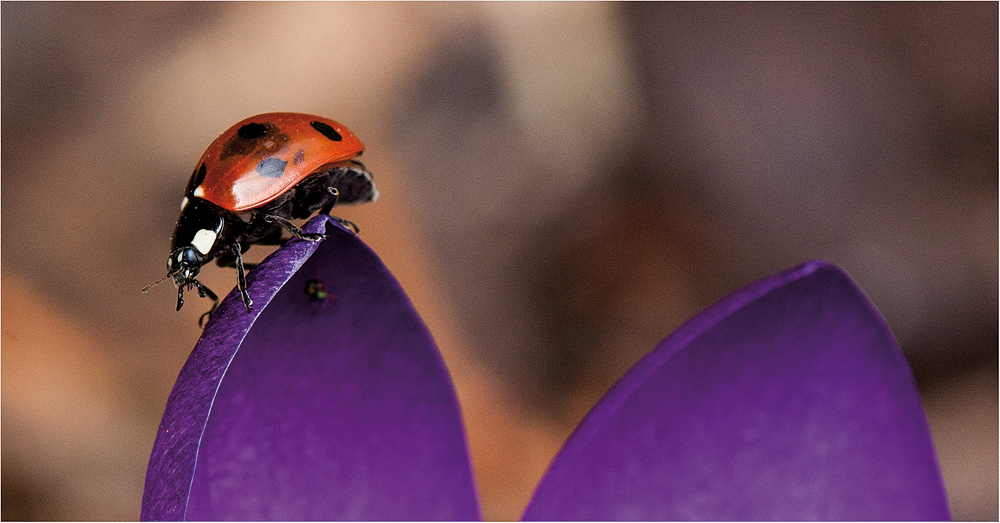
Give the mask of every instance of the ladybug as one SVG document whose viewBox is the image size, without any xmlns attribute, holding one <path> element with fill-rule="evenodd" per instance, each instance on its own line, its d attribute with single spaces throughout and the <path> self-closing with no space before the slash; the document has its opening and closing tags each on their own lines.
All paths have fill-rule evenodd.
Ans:
<svg viewBox="0 0 1000 523">
<path fill-rule="evenodd" d="M 378 196 L 371 173 L 357 160 L 365 148 L 354 133 L 338 122 L 322 117 L 296 113 L 267 113 L 248 118 L 235 124 L 213 141 L 198 162 L 187 186 L 171 242 L 171 251 L 167 261 L 167 275 L 143 290 L 172 277 L 178 289 L 177 311 L 184 305 L 183 292 L 196 287 L 200 297 L 213 299 L 212 308 L 202 316 L 201 321 L 215 311 L 219 303 L 218 296 L 197 279 L 201 267 L 214 258 L 219 266 L 236 268 L 238 287 L 247 311 L 252 308 L 253 302 L 246 289 L 245 265 L 241 256 L 252 244 L 273 245 L 282 243 L 284 231 L 301 240 L 320 241 L 325 235 L 305 233 L 289 220 L 309 218 L 318 211 L 327 215 L 336 204 L 373 202 Z M 360 232 L 356 224 L 334 217 L 338 221 Z"/>
</svg>

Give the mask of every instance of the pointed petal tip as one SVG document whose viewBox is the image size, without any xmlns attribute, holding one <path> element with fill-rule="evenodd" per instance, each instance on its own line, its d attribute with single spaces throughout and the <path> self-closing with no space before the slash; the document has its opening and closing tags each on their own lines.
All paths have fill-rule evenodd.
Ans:
<svg viewBox="0 0 1000 523">
<path fill-rule="evenodd" d="M 312 519 L 335 520 L 370 519 L 479 519 L 479 510 L 456 396 L 435 344 L 401 288 L 376 255 L 353 234 L 326 217 L 316 217 L 305 226 L 306 232 L 327 232 L 323 242 L 289 241 L 247 276 L 256 307 L 247 313 L 236 292 L 226 298 L 182 370 L 168 403 L 149 464 L 142 519 Z M 323 281 L 329 297 L 319 302 L 307 293 L 307 281 Z"/>
<path fill-rule="evenodd" d="M 928 428 L 910 370 L 880 315 L 841 268 L 819 259 L 758 281 L 727 296 L 685 324 L 630 370 L 588 414 L 551 465 L 525 514 L 525 519 L 739 519 L 948 519 L 947 503 Z"/>
</svg>

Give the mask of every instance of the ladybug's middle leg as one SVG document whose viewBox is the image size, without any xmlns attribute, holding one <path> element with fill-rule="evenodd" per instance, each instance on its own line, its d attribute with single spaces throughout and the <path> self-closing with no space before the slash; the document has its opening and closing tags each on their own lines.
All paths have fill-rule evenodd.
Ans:
<svg viewBox="0 0 1000 523">
<path fill-rule="evenodd" d="M 234 267 L 237 269 L 238 281 L 238 287 L 247 310 L 251 310 L 253 303 L 246 289 L 246 279 L 245 272 L 255 267 L 257 264 L 244 264 L 242 260 L 240 243 L 236 242 L 226 251 L 220 254 L 216 259 L 217 266 L 226 267 Z"/>
<path fill-rule="evenodd" d="M 253 241 L 253 244 L 258 245 L 283 245 L 287 239 L 283 234 L 284 230 L 280 227 L 274 227 L 269 233 Z M 251 265 L 247 264 L 248 268 Z"/>
<path fill-rule="evenodd" d="M 231 251 L 234 256 L 238 275 L 238 286 L 246 308 L 249 312 L 252 308 L 253 303 L 247 291 L 246 278 L 241 253 L 241 247 L 238 241 L 231 246 Z"/>
<path fill-rule="evenodd" d="M 325 239 L 325 234 L 309 233 L 305 233 L 297 226 L 288 220 L 275 214 L 265 214 L 261 217 L 267 222 L 276 223 L 296 237 L 308 241 L 319 241 Z"/>
</svg>

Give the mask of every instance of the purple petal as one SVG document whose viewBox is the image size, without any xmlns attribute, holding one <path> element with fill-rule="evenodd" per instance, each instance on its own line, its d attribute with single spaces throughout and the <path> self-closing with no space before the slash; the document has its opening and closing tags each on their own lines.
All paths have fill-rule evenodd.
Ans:
<svg viewBox="0 0 1000 523">
<path fill-rule="evenodd" d="M 578 427 L 548 470 L 525 514 L 525 519 L 558 520 L 883 520 L 949 519 L 949 512 L 930 434 L 910 369 L 881 316 L 841 269 L 823 262 L 813 262 L 757 282 L 721 300 L 677 330 L 637 364 L 601 400 Z"/>
<path fill-rule="evenodd" d="M 234 290 L 212 318 L 180 374 L 169 399 L 149 463 L 141 519 L 248 520 L 414 520 L 479 519 L 479 510 L 457 399 L 439 351 L 402 289 L 375 254 L 353 235 L 322 215 L 308 222 L 306 232 L 327 232 L 323 242 L 289 241 L 248 275 L 249 291 L 256 304 L 248 313 Z M 319 280 L 330 294 L 322 303 L 311 301 L 305 290 L 309 279 Z"/>
</svg>

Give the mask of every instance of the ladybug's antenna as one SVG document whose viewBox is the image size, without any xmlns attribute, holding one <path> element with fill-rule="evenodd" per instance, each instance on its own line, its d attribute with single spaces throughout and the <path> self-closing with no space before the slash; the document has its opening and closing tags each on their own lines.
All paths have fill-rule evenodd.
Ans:
<svg viewBox="0 0 1000 523">
<path fill-rule="evenodd" d="M 156 281 L 148 285 L 141 290 L 141 292 L 145 293 L 147 292 L 153 287 L 173 276 L 173 273 L 168 273 L 168 274 Z"/>
</svg>

